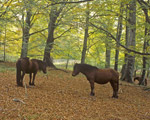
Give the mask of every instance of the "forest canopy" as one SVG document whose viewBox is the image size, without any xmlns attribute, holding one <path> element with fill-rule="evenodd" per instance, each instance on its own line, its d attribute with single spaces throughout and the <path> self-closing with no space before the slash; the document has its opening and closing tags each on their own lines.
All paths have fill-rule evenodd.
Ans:
<svg viewBox="0 0 150 120">
<path fill-rule="evenodd" d="M 122 66 L 125 65 L 127 70 L 129 73 L 123 72 L 127 74 L 131 75 L 125 79 L 130 82 L 133 75 L 134 70 L 140 69 L 142 72 L 143 79 L 145 78 L 146 72 L 149 73 L 149 58 L 150 54 L 149 49 L 149 35 L 150 35 L 149 31 L 150 18 L 148 14 L 150 5 L 149 1 L 145 0 L 2 0 L 0 3 L 0 58 L 1 61 L 15 61 L 21 57 L 25 57 L 36 58 L 41 59 L 47 62 L 49 66 L 55 66 L 52 61 L 60 59 L 66 60 L 66 65 L 71 60 L 75 60 L 94 65 L 103 68 L 111 67 L 115 69 L 120 71 L 123 67 Z"/>
</svg>

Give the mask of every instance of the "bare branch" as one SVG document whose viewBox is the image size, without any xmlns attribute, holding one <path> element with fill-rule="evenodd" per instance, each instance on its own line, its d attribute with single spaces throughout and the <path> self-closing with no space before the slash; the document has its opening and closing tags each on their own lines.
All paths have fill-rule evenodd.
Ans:
<svg viewBox="0 0 150 120">
<path fill-rule="evenodd" d="M 56 2 L 51 4 L 51 5 L 62 4 L 68 4 L 77 3 L 81 3 L 90 1 L 94 1 L 92 0 L 80 0 L 82 1 L 70 2 Z"/>
<path fill-rule="evenodd" d="M 49 28 L 45 28 L 45 29 L 40 30 L 29 34 L 29 36 L 34 35 L 34 34 L 42 32 L 48 29 Z"/>
<path fill-rule="evenodd" d="M 0 17 L 1 17 L 6 14 L 7 10 L 8 9 L 10 5 L 13 0 L 10 0 L 10 1 L 6 8 L 4 12 L 1 13 Z"/>
<path fill-rule="evenodd" d="M 62 33 L 62 34 L 55 38 L 53 39 L 57 39 L 61 37 L 62 36 L 72 28 L 69 28 L 69 29 Z"/>
<path fill-rule="evenodd" d="M 115 40 L 118 44 L 120 46 L 127 50 L 128 52 L 132 52 L 136 54 L 143 55 L 150 55 L 150 53 L 142 53 L 134 50 L 126 47 L 126 46 L 123 45 L 119 42 L 117 40 L 110 32 L 106 30 L 101 27 L 99 27 L 90 22 L 90 24 L 94 27 L 103 31 L 110 37 Z"/>
</svg>

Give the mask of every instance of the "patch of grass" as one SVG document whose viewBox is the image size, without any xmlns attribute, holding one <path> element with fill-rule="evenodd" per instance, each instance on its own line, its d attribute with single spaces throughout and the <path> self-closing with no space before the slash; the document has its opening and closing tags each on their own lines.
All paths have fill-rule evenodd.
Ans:
<svg viewBox="0 0 150 120">
<path fill-rule="evenodd" d="M 37 114 L 32 114 L 34 115 L 29 115 L 24 118 L 27 118 L 27 120 L 35 120 L 40 116 Z"/>
<path fill-rule="evenodd" d="M 6 65 L 8 64 L 2 63 L 4 64 L 0 64 L 0 72 L 13 71 L 15 71 L 16 68 L 12 66 Z"/>
</svg>

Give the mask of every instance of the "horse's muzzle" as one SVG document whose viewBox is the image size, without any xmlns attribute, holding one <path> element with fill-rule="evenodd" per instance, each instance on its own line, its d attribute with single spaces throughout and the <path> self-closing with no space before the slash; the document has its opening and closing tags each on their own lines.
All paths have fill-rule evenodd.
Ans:
<svg viewBox="0 0 150 120">
<path fill-rule="evenodd" d="M 73 72 L 72 75 L 72 76 L 76 76 Z"/>
</svg>

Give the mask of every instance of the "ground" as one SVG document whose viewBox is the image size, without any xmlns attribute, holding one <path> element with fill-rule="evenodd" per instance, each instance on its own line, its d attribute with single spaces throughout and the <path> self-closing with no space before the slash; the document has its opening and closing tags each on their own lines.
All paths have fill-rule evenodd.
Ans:
<svg viewBox="0 0 150 120">
<path fill-rule="evenodd" d="M 129 84 L 120 81 L 119 98 L 115 99 L 111 98 L 112 94 L 112 89 L 109 83 L 104 85 L 95 84 L 95 97 L 90 96 L 90 87 L 88 82 L 85 77 L 81 74 L 75 77 L 71 77 L 71 70 L 67 73 L 63 72 L 64 71 L 49 70 L 47 76 L 40 72 L 37 74 L 34 87 L 30 87 L 28 84 L 29 77 L 26 74 L 24 81 L 24 87 L 16 87 L 16 74 L 14 70 L 9 70 L 5 70 L 0 72 L 0 120 L 150 120 L 150 91 L 145 91 L 144 88 L 133 84 Z"/>
</svg>

